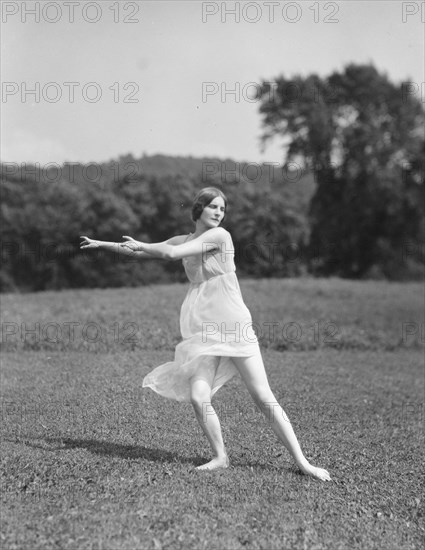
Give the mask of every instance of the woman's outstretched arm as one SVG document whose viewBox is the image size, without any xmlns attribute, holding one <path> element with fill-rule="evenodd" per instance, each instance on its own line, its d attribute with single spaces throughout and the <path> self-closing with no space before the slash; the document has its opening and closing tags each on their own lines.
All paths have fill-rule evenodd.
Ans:
<svg viewBox="0 0 425 550">
<path fill-rule="evenodd" d="M 169 240 L 161 243 L 146 243 L 135 240 L 128 236 L 122 237 L 128 240 L 120 245 L 123 248 L 127 248 L 136 251 L 142 251 L 154 257 L 171 260 L 179 260 L 185 257 L 203 254 L 207 254 L 219 248 L 225 243 L 227 232 L 224 228 L 212 228 L 206 231 L 198 237 L 188 242 L 177 241 L 178 237 Z"/>
<path fill-rule="evenodd" d="M 138 257 L 143 258 L 143 257 L 148 258 L 148 257 L 153 258 L 151 255 L 144 252 L 138 252 L 130 250 L 131 249 L 121 247 L 119 243 L 91 239 L 86 236 L 81 236 L 82 241 L 80 244 L 80 249 L 102 249 L 117 253 L 128 256 Z"/>
<path fill-rule="evenodd" d="M 137 251 L 130 248 L 122 246 L 124 243 L 113 242 L 103 241 L 91 239 L 85 236 L 81 236 L 82 241 L 80 244 L 80 249 L 102 249 L 117 253 L 123 255 L 130 256 L 138 258 L 153 259 L 158 258 L 156 256 L 144 251 Z M 174 243 L 178 244 L 182 242 L 186 236 L 183 235 L 174 237 L 165 242 L 170 243 Z"/>
<path fill-rule="evenodd" d="M 80 244 L 80 249 L 101 249 L 117 253 L 123 255 L 135 257 L 140 258 L 154 258 L 151 255 L 143 252 L 136 252 L 129 249 L 125 249 L 119 245 L 122 243 L 114 242 L 102 241 L 89 238 L 85 236 L 81 236 L 82 241 Z"/>
</svg>

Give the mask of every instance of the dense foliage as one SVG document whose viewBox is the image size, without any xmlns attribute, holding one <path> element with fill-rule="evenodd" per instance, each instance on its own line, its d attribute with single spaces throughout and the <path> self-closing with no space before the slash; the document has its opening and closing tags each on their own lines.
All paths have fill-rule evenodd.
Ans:
<svg viewBox="0 0 425 550">
<path fill-rule="evenodd" d="M 389 278 L 403 278 L 407 272 L 423 273 L 418 264 L 423 264 L 424 218 L 424 168 L 425 164 L 424 131 L 424 110 L 419 97 L 414 92 L 414 83 L 393 84 L 373 66 L 349 64 L 341 73 L 335 72 L 325 79 L 313 74 L 305 78 L 298 76 L 290 80 L 282 76 L 275 80 L 275 89 L 271 89 L 271 83 L 264 82 L 260 95 L 264 129 L 263 140 L 276 136 L 286 139 L 288 162 L 295 161 L 303 165 L 313 166 L 317 177 L 317 189 L 310 206 L 309 221 L 311 236 L 309 243 L 310 269 L 316 274 L 358 278 L 377 273 Z"/>
<path fill-rule="evenodd" d="M 1 281 L 3 291 L 96 287 L 134 286 L 157 282 L 185 281 L 185 277 L 181 262 L 164 262 L 160 260 L 139 261 L 102 251 L 83 251 L 79 250 L 80 234 L 101 240 L 119 242 L 125 234 L 149 242 L 163 241 L 176 234 L 183 234 L 194 230 L 191 214 L 192 197 L 202 187 L 213 184 L 224 190 L 229 199 L 229 210 L 223 224 L 233 235 L 239 274 L 253 276 L 295 276 L 305 271 L 301 251 L 307 240 L 307 208 L 315 185 L 309 175 L 295 182 L 271 181 L 267 169 L 214 159 L 177 159 L 159 156 L 136 159 L 130 156 L 124 157 L 113 163 L 87 166 L 81 165 L 55 167 L 3 165 L 2 194 L 2 260 Z M 255 182 L 249 168 L 259 168 L 262 181 Z M 237 170 L 231 179 L 225 181 L 231 169 Z"/>
</svg>

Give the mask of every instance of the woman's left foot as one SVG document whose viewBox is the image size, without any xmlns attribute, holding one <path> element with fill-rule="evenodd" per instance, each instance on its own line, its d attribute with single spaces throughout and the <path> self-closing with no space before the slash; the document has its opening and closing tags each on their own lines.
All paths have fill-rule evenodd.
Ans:
<svg viewBox="0 0 425 550">
<path fill-rule="evenodd" d="M 229 467 L 229 460 L 227 456 L 223 457 L 217 457 L 213 459 L 209 462 L 203 465 L 196 467 L 197 470 L 212 470 L 221 468 L 225 468 Z"/>
<path fill-rule="evenodd" d="M 310 464 L 308 464 L 303 466 L 299 466 L 299 467 L 304 474 L 325 481 L 330 481 L 331 479 L 329 472 L 325 469 L 313 466 Z"/>
</svg>

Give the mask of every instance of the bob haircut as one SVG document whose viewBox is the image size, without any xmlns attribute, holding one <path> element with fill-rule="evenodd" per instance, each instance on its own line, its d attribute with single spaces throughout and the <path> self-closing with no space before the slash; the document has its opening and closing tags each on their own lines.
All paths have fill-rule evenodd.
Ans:
<svg viewBox="0 0 425 550">
<path fill-rule="evenodd" d="M 217 197 L 221 197 L 225 204 L 225 210 L 224 214 L 226 214 L 227 206 L 227 199 L 223 192 L 217 188 L 213 187 L 207 187 L 200 190 L 195 197 L 193 202 L 192 211 L 192 219 L 195 223 L 199 219 L 205 207 Z"/>
</svg>

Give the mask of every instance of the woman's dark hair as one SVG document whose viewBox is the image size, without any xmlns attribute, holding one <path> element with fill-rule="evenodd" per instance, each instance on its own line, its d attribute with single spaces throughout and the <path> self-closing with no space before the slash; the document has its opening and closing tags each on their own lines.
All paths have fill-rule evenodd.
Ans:
<svg viewBox="0 0 425 550">
<path fill-rule="evenodd" d="M 192 219 L 195 223 L 199 219 L 205 207 L 217 197 L 221 197 L 225 204 L 225 214 L 227 209 L 227 199 L 223 192 L 217 188 L 213 187 L 207 187 L 200 190 L 195 197 L 193 202 L 192 211 Z"/>
</svg>

